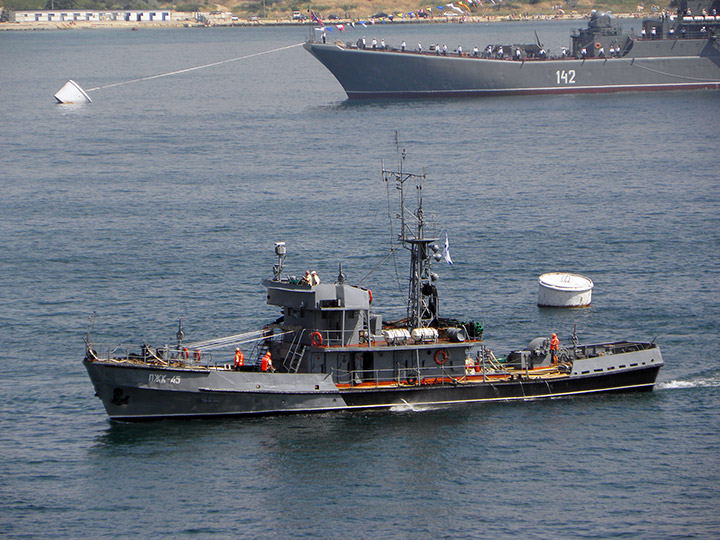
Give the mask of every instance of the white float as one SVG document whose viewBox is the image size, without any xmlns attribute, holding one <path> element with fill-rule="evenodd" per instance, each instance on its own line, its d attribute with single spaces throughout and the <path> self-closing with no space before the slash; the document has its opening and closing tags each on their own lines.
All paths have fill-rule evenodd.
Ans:
<svg viewBox="0 0 720 540">
<path fill-rule="evenodd" d="M 594 285 L 591 279 L 581 275 L 562 272 L 550 272 L 540 276 L 538 280 L 538 306 L 543 307 L 582 307 L 590 305 L 592 292 Z"/>
<path fill-rule="evenodd" d="M 68 104 L 91 103 L 91 99 L 83 89 L 76 83 L 72 80 L 69 80 L 54 96 L 59 103 L 64 104 Z"/>
</svg>

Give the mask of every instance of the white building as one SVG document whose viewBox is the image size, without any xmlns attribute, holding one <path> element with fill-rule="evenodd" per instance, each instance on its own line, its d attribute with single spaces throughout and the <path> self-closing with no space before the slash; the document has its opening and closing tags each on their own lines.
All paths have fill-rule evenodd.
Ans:
<svg viewBox="0 0 720 540">
<path fill-rule="evenodd" d="M 159 21 L 169 21 L 173 20 L 173 12 L 160 10 L 114 10 L 102 11 L 73 9 L 71 10 L 49 10 L 15 11 L 15 22 L 27 23 L 32 22 L 61 22 L 84 21 L 94 22 L 107 21 L 144 22 Z"/>
</svg>

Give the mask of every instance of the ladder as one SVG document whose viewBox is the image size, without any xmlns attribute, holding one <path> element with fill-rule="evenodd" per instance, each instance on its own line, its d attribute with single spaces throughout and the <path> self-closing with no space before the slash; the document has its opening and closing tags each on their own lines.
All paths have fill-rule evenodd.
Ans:
<svg viewBox="0 0 720 540">
<path fill-rule="evenodd" d="M 288 352 L 283 362 L 284 367 L 288 373 L 297 373 L 304 355 L 306 349 L 306 345 L 301 345 L 301 338 L 305 331 L 304 329 L 300 332 L 295 334 L 288 350 Z"/>
</svg>

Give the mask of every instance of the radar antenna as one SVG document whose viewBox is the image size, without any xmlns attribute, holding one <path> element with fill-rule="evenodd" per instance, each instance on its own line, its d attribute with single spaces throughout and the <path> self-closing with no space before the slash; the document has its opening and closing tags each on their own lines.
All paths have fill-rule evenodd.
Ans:
<svg viewBox="0 0 720 540">
<path fill-rule="evenodd" d="M 275 242 L 275 252 L 278 257 L 278 261 L 277 264 L 273 265 L 273 281 L 280 281 L 280 276 L 283 270 L 285 261 L 286 253 L 286 247 L 285 242 Z"/>
</svg>

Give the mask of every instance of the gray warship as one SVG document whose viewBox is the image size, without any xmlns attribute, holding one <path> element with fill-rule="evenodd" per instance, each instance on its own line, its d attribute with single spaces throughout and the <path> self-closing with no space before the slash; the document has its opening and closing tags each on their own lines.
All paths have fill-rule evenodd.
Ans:
<svg viewBox="0 0 720 540">
<path fill-rule="evenodd" d="M 570 47 L 552 56 L 539 42 L 528 44 L 490 44 L 485 49 L 442 51 L 437 44 L 425 51 L 411 50 L 403 46 L 368 47 L 362 43 L 320 43 L 309 41 L 303 45 L 338 79 L 349 99 L 392 98 L 419 98 L 506 95 L 591 93 L 696 89 L 720 89 L 720 0 L 714 0 L 708 7 L 702 2 L 683 1 L 675 14 L 667 12 L 643 20 L 640 35 L 624 32 L 620 24 L 608 13 L 593 12 L 586 27 L 572 34 Z"/>
<path fill-rule="evenodd" d="M 505 401 L 523 401 L 595 394 L 605 392 L 651 391 L 664 360 L 655 342 L 614 341 L 580 345 L 574 330 L 568 342 L 561 344 L 556 336 L 533 338 L 526 347 L 498 357 L 484 343 L 482 322 L 441 316 L 437 273 L 432 265 L 449 260 L 446 244 L 442 247 L 437 223 L 425 214 L 421 189 L 426 176 L 404 171 L 404 150 L 396 170 L 382 170 L 385 183 L 396 186 L 399 200 L 397 245 L 410 253 L 406 310 L 398 320 L 384 322 L 370 289 L 349 283 L 341 265 L 333 283 L 325 283 L 309 272 L 300 278 L 285 274 L 287 247 L 282 241 L 275 244 L 276 262 L 269 277 L 263 280 L 268 305 L 281 309 L 280 317 L 260 329 L 221 338 L 187 342 L 180 322 L 175 345 L 156 348 L 144 343 L 133 353 L 129 347 L 98 345 L 88 330 L 83 364 L 111 420 L 132 421 L 179 417 L 210 417 L 399 408 Z M 407 194 L 414 183 L 415 198 Z"/>
</svg>

